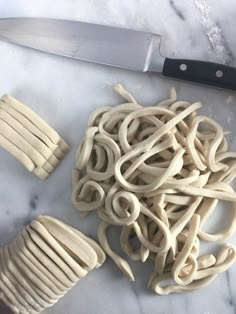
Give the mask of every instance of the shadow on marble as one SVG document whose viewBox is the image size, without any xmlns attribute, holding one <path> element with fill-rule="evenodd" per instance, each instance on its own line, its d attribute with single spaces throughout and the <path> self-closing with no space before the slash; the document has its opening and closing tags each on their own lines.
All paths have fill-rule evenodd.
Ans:
<svg viewBox="0 0 236 314">
<path fill-rule="evenodd" d="M 13 314 L 13 313 L 0 299 L 0 313 L 3 314 Z"/>
</svg>

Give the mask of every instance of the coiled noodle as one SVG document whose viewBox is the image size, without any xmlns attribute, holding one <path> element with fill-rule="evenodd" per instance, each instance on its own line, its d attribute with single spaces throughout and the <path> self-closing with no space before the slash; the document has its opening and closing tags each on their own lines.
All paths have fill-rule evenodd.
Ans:
<svg viewBox="0 0 236 314">
<path fill-rule="evenodd" d="M 102 220 L 98 230 L 98 236 L 101 246 L 130 280 L 134 280 L 134 276 L 128 263 L 110 248 L 106 231 L 111 226 L 121 226 L 120 244 L 124 252 L 134 261 L 151 259 L 154 263 L 154 269 L 148 284 L 158 295 L 197 289 L 208 285 L 217 275 L 230 267 L 236 261 L 236 251 L 233 245 L 222 245 L 217 256 L 212 254 L 200 255 L 199 251 L 202 241 L 217 242 L 224 240 L 236 231 L 236 193 L 230 184 L 236 177 L 236 153 L 227 152 L 228 146 L 223 128 L 215 121 L 207 117 L 199 115 L 197 111 L 203 106 L 198 102 L 192 104 L 185 101 L 177 101 L 175 89 L 171 89 L 170 98 L 153 107 L 142 107 L 119 83 L 113 87 L 127 102 L 115 107 L 101 107 L 90 116 L 86 133 L 77 152 L 75 169 L 73 173 L 73 188 L 72 199 L 74 206 L 84 213 L 96 211 Z M 232 202 L 232 219 L 227 227 L 214 233 L 208 233 L 203 227 L 213 213 L 219 201 Z M 173 285 L 161 286 L 162 281 L 173 279 Z M 133 246 L 133 237 L 140 243 L 138 248 Z"/>
</svg>

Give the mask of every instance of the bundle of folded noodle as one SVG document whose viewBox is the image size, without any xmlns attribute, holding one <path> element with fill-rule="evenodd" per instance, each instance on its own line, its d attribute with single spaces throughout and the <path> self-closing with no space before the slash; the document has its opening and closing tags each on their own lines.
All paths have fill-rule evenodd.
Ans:
<svg viewBox="0 0 236 314">
<path fill-rule="evenodd" d="M 56 131 L 50 127 L 47 123 L 29 108 L 9 95 L 4 95 L 0 100 L 0 145 L 17 159 L 30 171 L 42 179 L 46 179 L 49 175 L 55 169 L 69 149 L 69 147 Z"/>
<path fill-rule="evenodd" d="M 69 226 L 54 218 L 46 216 L 39 216 L 23 229 L 11 243 L 0 250 L 0 298 L 14 313 L 21 314 L 34 314 L 39 313 L 55 304 L 69 290 L 82 278 L 90 271 L 101 266 L 105 260 L 105 254 L 97 243 L 77 230 Z"/>
</svg>

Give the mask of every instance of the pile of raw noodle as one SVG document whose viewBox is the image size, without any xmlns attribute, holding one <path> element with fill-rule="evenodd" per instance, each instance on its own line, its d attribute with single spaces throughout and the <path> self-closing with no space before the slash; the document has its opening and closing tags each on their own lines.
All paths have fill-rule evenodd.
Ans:
<svg viewBox="0 0 236 314">
<path fill-rule="evenodd" d="M 150 107 L 142 107 L 120 84 L 113 87 L 127 102 L 114 107 L 102 107 L 95 111 L 90 117 L 86 134 L 77 152 L 75 169 L 73 173 L 73 192 L 72 199 L 75 207 L 86 213 L 96 211 L 102 220 L 98 230 L 98 236 L 101 246 L 130 280 L 135 280 L 132 271 L 128 263 L 111 249 L 106 233 L 107 228 L 111 226 L 121 226 L 120 243 L 124 252 L 134 261 L 151 259 L 154 263 L 154 269 L 149 281 L 149 286 L 159 295 L 198 289 L 206 286 L 220 273 L 228 269 L 236 261 L 236 248 L 232 245 L 221 245 L 216 256 L 212 254 L 199 255 L 200 245 L 202 241 L 220 242 L 232 235 L 236 228 L 236 193 L 230 184 L 236 178 L 236 153 L 227 151 L 228 146 L 223 129 L 217 122 L 207 117 L 199 115 L 197 111 L 202 105 L 198 102 L 192 104 L 185 101 L 176 101 L 176 91 L 172 89 L 168 100 L 163 101 L 156 106 Z M 232 202 L 231 217 L 228 227 L 211 234 L 204 231 L 204 225 L 214 212 L 218 201 Z M 133 243 L 139 241 L 139 248 Z"/>
</svg>

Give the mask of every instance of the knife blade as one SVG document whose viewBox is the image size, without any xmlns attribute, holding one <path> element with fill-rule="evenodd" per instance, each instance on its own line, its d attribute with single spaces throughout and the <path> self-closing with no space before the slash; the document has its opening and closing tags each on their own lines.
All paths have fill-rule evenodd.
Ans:
<svg viewBox="0 0 236 314">
<path fill-rule="evenodd" d="M 161 36 L 157 34 L 120 28 L 74 21 L 42 18 L 8 18 L 6 19 L 0 19 L 0 39 L 12 43 L 46 52 L 82 60 L 123 68 L 136 71 L 149 72 L 160 72 L 165 76 L 183 80 L 232 90 L 236 90 L 236 68 L 221 64 L 203 61 L 186 59 L 171 59 L 160 54 Z"/>
</svg>

